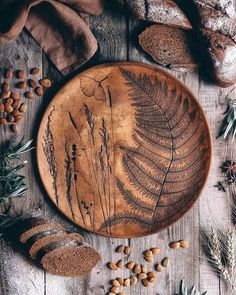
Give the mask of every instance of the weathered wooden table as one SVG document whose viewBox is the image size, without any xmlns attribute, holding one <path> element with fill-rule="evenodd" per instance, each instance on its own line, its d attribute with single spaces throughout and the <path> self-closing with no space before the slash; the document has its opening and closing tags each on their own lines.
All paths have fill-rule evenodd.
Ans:
<svg viewBox="0 0 236 295">
<path fill-rule="evenodd" d="M 157 282 L 147 289 L 139 283 L 132 289 L 127 288 L 126 293 L 135 295 L 158 294 L 169 295 L 176 294 L 180 280 L 184 277 L 190 286 L 194 283 L 202 290 L 208 290 L 208 295 L 230 294 L 224 283 L 212 270 L 208 264 L 202 251 L 200 243 L 200 224 L 209 227 L 212 220 L 223 226 L 227 226 L 227 202 L 224 194 L 218 191 L 214 186 L 220 175 L 219 167 L 223 159 L 233 151 L 234 145 L 215 140 L 225 106 L 225 96 L 231 89 L 222 89 L 206 82 L 196 73 L 183 74 L 171 72 L 185 83 L 193 92 L 197 96 L 206 113 L 212 133 L 214 153 L 211 172 L 206 187 L 199 200 L 191 210 L 177 223 L 163 232 L 147 237 L 127 240 L 111 239 L 99 236 L 86 232 L 84 237 L 102 254 L 102 261 L 88 278 L 74 279 L 57 277 L 45 272 L 36 266 L 29 260 L 16 252 L 1 239 L 0 246 L 0 294 L 5 295 L 76 295 L 101 295 L 107 292 L 109 280 L 117 276 L 124 277 L 129 275 L 125 268 L 117 272 L 112 272 L 105 266 L 108 261 L 117 261 L 119 256 L 114 250 L 118 244 L 130 245 L 132 249 L 131 259 L 144 263 L 141 251 L 157 245 L 163 249 L 160 258 L 167 256 L 171 257 L 171 266 L 158 276 Z M 116 11 L 112 11 L 112 7 L 108 7 L 102 16 L 91 18 L 91 25 L 99 43 L 99 50 L 95 57 L 82 68 L 87 68 L 100 63 L 114 61 L 136 61 L 155 64 L 148 56 L 144 54 L 138 44 L 138 35 L 148 24 L 127 18 Z M 28 111 L 19 135 L 24 135 L 26 140 L 30 138 L 36 138 L 40 120 L 45 109 L 53 95 L 65 80 L 49 61 L 38 45 L 27 33 L 23 32 L 13 43 L 0 47 L 0 66 L 26 70 L 36 66 L 42 68 L 42 76 L 51 78 L 56 86 L 47 92 L 44 98 L 37 98 L 28 103 Z M 43 188 L 38 175 L 35 156 L 33 151 L 28 157 L 29 164 L 25 170 L 28 180 L 29 190 L 25 199 L 14 200 L 12 206 L 13 210 L 18 213 L 30 212 L 34 210 L 41 209 L 48 218 L 70 224 L 55 208 L 50 202 Z M 168 242 L 181 239 L 186 237 L 191 243 L 191 248 L 187 251 L 171 251 L 168 247 Z M 7 128 L 1 128 L 1 143 L 8 139 L 10 134 Z"/>
</svg>

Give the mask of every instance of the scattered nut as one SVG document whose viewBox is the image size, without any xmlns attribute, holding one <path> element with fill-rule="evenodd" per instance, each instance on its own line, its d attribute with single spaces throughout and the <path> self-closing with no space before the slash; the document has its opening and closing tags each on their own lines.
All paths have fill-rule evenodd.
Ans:
<svg viewBox="0 0 236 295">
<path fill-rule="evenodd" d="M 152 278 L 148 278 L 148 279 L 150 283 L 154 283 L 156 279 L 155 277 L 150 277 Z"/>
<path fill-rule="evenodd" d="M 180 242 L 173 242 L 169 244 L 169 247 L 172 249 L 176 250 L 180 248 Z"/>
<path fill-rule="evenodd" d="M 112 286 L 117 287 L 121 286 L 119 285 L 121 284 L 117 281 L 119 280 L 113 279 L 115 280 L 112 280 L 111 284 L 112 282 Z"/>
<path fill-rule="evenodd" d="M 147 250 L 145 253 L 146 258 L 148 256 L 153 256 L 153 254 L 151 250 Z"/>
<path fill-rule="evenodd" d="M 134 268 L 133 269 L 134 273 L 138 274 L 141 273 L 141 266 L 139 264 L 135 264 Z"/>
<path fill-rule="evenodd" d="M 0 113 L 3 113 L 5 108 L 4 109 L 4 105 L 1 101 L 0 104 Z"/>
<path fill-rule="evenodd" d="M 51 80 L 49 79 L 45 79 L 47 78 L 40 80 L 41 87 L 42 86 L 45 88 L 50 88 L 52 84 Z"/>
<path fill-rule="evenodd" d="M 145 274 L 149 273 L 148 272 L 147 268 L 146 267 L 142 265 L 141 268 L 141 272 Z"/>
<path fill-rule="evenodd" d="M 13 107 L 11 105 L 7 104 L 5 104 L 5 111 L 8 113 L 12 113 L 13 111 Z"/>
<path fill-rule="evenodd" d="M 11 96 L 14 100 L 19 100 L 19 98 L 20 98 L 18 93 L 14 92 L 13 93 L 12 91 Z"/>
<path fill-rule="evenodd" d="M 152 248 L 151 250 L 154 255 L 158 255 L 160 252 L 161 251 L 160 248 L 156 247 Z"/>
<path fill-rule="evenodd" d="M 110 290 L 110 292 L 115 293 L 115 294 L 118 293 L 119 290 L 118 287 L 111 287 Z"/>
<path fill-rule="evenodd" d="M 30 79 L 29 78 L 28 83 L 31 88 L 36 88 L 38 86 L 38 82 L 32 79 Z"/>
<path fill-rule="evenodd" d="M 183 248 L 189 248 L 190 246 L 190 244 L 188 240 L 180 240 L 179 243 L 180 243 L 180 247 Z"/>
<path fill-rule="evenodd" d="M 135 264 L 135 262 L 131 261 L 132 262 L 128 262 L 126 266 L 128 269 L 132 270 L 134 268 Z"/>
<path fill-rule="evenodd" d="M 20 113 L 18 109 L 15 109 L 12 113 L 13 116 L 15 117 L 19 115 L 20 115 Z"/>
<path fill-rule="evenodd" d="M 130 279 L 125 279 L 124 282 L 123 286 L 124 285 L 126 287 L 130 286 Z"/>
<path fill-rule="evenodd" d="M 11 123 L 13 123 L 15 119 L 14 120 L 14 115 L 13 117 L 10 113 L 7 117 L 7 121 Z"/>
<path fill-rule="evenodd" d="M 43 88 L 39 86 L 40 87 L 35 88 L 35 93 L 39 96 L 43 96 Z"/>
<path fill-rule="evenodd" d="M 117 264 L 116 264 L 118 268 L 120 268 L 124 267 L 125 264 L 124 259 L 123 261 L 122 259 L 118 261 Z"/>
<path fill-rule="evenodd" d="M 10 84 L 8 82 L 4 82 L 2 86 L 2 89 L 6 92 L 10 91 Z"/>
<path fill-rule="evenodd" d="M 20 89 L 25 90 L 27 86 L 27 85 L 25 81 L 21 81 L 17 83 L 16 86 L 19 90 Z"/>
<path fill-rule="evenodd" d="M 150 272 L 149 271 L 147 275 L 148 277 L 149 278 L 155 278 L 156 276 L 155 272 L 151 271 Z"/>
<path fill-rule="evenodd" d="M 6 104 L 11 105 L 13 104 L 13 99 L 12 98 L 9 98 L 6 100 Z"/>
<path fill-rule="evenodd" d="M 24 79 L 25 77 L 25 72 L 22 70 L 18 70 L 16 73 L 16 77 L 19 79 Z"/>
<path fill-rule="evenodd" d="M 7 124 L 7 120 L 5 118 L 1 118 L 0 121 L 0 125 L 6 125 Z"/>
<path fill-rule="evenodd" d="M 30 72 L 32 75 L 36 75 L 40 73 L 40 69 L 38 68 L 32 68 Z"/>
<path fill-rule="evenodd" d="M 21 115 L 16 116 L 14 117 L 15 121 L 14 119 L 15 122 L 19 122 L 23 120 L 23 116 Z"/>
<path fill-rule="evenodd" d="M 124 254 L 129 255 L 130 255 L 131 251 L 131 248 L 129 246 L 125 246 L 124 250 Z"/>
<path fill-rule="evenodd" d="M 162 260 L 162 266 L 165 267 L 169 267 L 170 265 L 170 258 L 166 257 Z"/>
<path fill-rule="evenodd" d="M 157 272 L 161 272 L 162 271 L 162 267 L 160 263 L 158 263 L 155 265 L 155 269 Z"/>
<path fill-rule="evenodd" d="M 108 265 L 109 268 L 113 270 L 117 270 L 118 269 L 117 265 L 113 262 L 110 262 Z"/>
<path fill-rule="evenodd" d="M 33 99 L 34 97 L 34 93 L 32 91 L 29 91 L 25 92 L 25 97 L 29 99 Z"/>
<path fill-rule="evenodd" d="M 15 101 L 14 101 L 12 105 L 12 106 L 14 110 L 18 109 L 19 105 L 19 100 Z"/>
<path fill-rule="evenodd" d="M 124 251 L 124 247 L 125 246 L 121 245 L 117 247 L 116 252 L 118 253 L 122 253 Z"/>
<path fill-rule="evenodd" d="M 130 285 L 133 286 L 137 283 L 137 277 L 133 275 L 131 275 L 130 278 Z"/>
<path fill-rule="evenodd" d="M 153 262 L 154 260 L 153 256 L 146 256 L 144 257 L 147 262 Z"/>
<path fill-rule="evenodd" d="M 121 287 L 124 283 L 124 279 L 119 277 L 115 279 L 119 282 L 119 283 Z"/>
<path fill-rule="evenodd" d="M 141 273 L 137 275 L 138 279 L 142 280 L 147 278 L 147 274 L 143 273 Z"/>
<path fill-rule="evenodd" d="M 17 133 L 18 133 L 19 129 L 18 125 L 16 124 L 12 124 L 11 127 L 12 132 Z"/>
<path fill-rule="evenodd" d="M 27 109 L 27 104 L 26 103 L 22 103 L 19 108 L 20 113 L 21 112 L 25 112 Z"/>
<path fill-rule="evenodd" d="M 5 78 L 11 79 L 13 75 L 13 70 L 11 69 L 9 69 L 6 71 Z"/>
<path fill-rule="evenodd" d="M 142 282 L 145 287 L 149 287 L 151 284 L 148 279 L 144 279 L 143 281 L 142 279 Z"/>
<path fill-rule="evenodd" d="M 5 99 L 10 97 L 11 93 L 10 91 L 5 91 L 1 93 L 0 97 L 1 99 Z"/>
</svg>

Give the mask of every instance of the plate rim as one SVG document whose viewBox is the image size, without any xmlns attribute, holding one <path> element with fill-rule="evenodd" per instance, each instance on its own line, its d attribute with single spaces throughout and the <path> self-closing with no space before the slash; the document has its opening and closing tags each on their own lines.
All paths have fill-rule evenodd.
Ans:
<svg viewBox="0 0 236 295">
<path fill-rule="evenodd" d="M 213 144 L 212 135 L 210 130 L 210 126 L 204 110 L 199 101 L 197 97 L 192 90 L 181 81 L 172 74 L 163 69 L 158 67 L 158 66 L 140 62 L 124 61 L 119 62 L 111 62 L 98 64 L 88 68 L 78 73 L 72 78 L 65 82 L 63 85 L 52 97 L 49 104 L 46 107 L 41 117 L 39 127 L 37 133 L 36 143 L 35 147 L 37 167 L 39 177 L 44 189 L 48 196 L 50 200 L 59 212 L 81 229 L 90 233 L 110 238 L 117 238 L 121 239 L 136 238 L 144 237 L 156 234 L 168 228 L 177 222 L 185 216 L 194 206 L 199 199 L 205 188 L 207 184 L 209 179 L 209 175 L 212 167 L 213 151 Z M 42 176 L 39 163 L 39 138 L 42 131 L 42 125 L 45 119 L 46 114 L 48 111 L 59 97 L 61 91 L 63 91 L 66 86 L 74 80 L 78 78 L 78 76 L 83 75 L 87 72 L 96 69 L 107 67 L 125 66 L 126 65 L 131 65 L 151 69 L 155 71 L 160 72 L 169 78 L 173 80 L 179 84 L 189 93 L 191 97 L 194 101 L 199 109 L 201 110 L 204 121 L 207 128 L 209 149 L 209 157 L 208 164 L 206 170 L 206 176 L 203 184 L 200 190 L 196 199 L 190 207 L 176 219 L 160 229 L 147 233 L 135 235 L 128 235 L 124 236 L 116 235 L 111 235 L 94 231 L 91 229 L 84 228 L 82 225 L 75 223 L 73 219 L 67 214 L 63 212 L 61 208 L 58 207 L 54 199 L 50 195 L 49 191 Z"/>
</svg>

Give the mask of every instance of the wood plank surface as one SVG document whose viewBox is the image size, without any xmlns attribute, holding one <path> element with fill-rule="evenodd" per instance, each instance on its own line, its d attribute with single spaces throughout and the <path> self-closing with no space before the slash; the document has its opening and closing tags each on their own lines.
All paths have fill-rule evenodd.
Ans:
<svg viewBox="0 0 236 295">
<path fill-rule="evenodd" d="M 143 238 L 124 240 L 107 238 L 82 231 L 87 242 L 91 243 L 101 254 L 102 261 L 87 278 L 74 279 L 57 277 L 53 275 L 46 273 L 21 254 L 16 252 L 4 241 L 0 240 L 0 295 L 103 295 L 108 291 L 109 281 L 117 276 L 126 277 L 130 274 L 127 270 L 122 269 L 117 272 L 112 272 L 105 266 L 107 262 L 118 260 L 120 256 L 114 250 L 118 244 L 131 245 L 132 253 L 129 259 L 145 264 L 142 252 L 154 246 L 160 246 L 162 250 L 159 260 L 167 255 L 171 258 L 171 266 L 158 276 L 157 281 L 149 288 L 145 288 L 139 283 L 133 288 L 127 288 L 126 294 L 135 295 L 173 295 L 177 293 L 179 282 L 184 276 L 189 285 L 195 283 L 199 289 L 208 291 L 208 295 L 227 295 L 231 293 L 222 281 L 211 269 L 202 252 L 200 244 L 200 225 L 209 226 L 214 218 L 216 223 L 226 226 L 228 222 L 227 203 L 224 194 L 218 191 L 214 186 L 220 175 L 219 167 L 222 159 L 231 154 L 235 145 L 215 140 L 217 132 L 225 105 L 223 100 L 230 89 L 221 89 L 200 79 L 197 73 L 182 74 L 169 71 L 186 84 L 198 98 L 207 115 L 212 134 L 214 151 L 211 172 L 205 189 L 200 199 L 190 211 L 177 223 L 161 233 Z M 130 19 L 120 14 L 110 3 L 102 16 L 91 18 L 91 27 L 99 43 L 99 50 L 93 58 L 83 69 L 108 61 L 136 61 L 154 64 L 150 57 L 143 53 L 138 44 L 137 39 L 138 35 L 148 24 Z M 45 109 L 55 92 L 65 81 L 32 38 L 24 31 L 15 41 L 8 45 L 0 46 L 0 63 L 1 69 L 12 66 L 17 69 L 28 69 L 35 66 L 42 68 L 42 76 L 51 78 L 55 82 L 55 87 L 49 90 L 43 98 L 38 97 L 28 104 L 29 108 L 24 123 L 20 132 L 20 136 L 25 136 L 25 140 L 36 137 L 40 120 Z M 25 199 L 12 201 L 13 212 L 20 213 L 28 213 L 40 209 L 47 217 L 61 222 L 70 227 L 75 228 L 73 224 L 61 215 L 50 202 L 43 188 L 38 175 L 34 152 L 27 156 L 29 163 L 25 173 L 28 179 L 29 189 Z M 169 249 L 168 242 L 185 238 L 191 242 L 191 248 L 186 251 L 174 251 Z M 11 135 L 7 128 L 0 128 L 1 144 Z"/>
</svg>

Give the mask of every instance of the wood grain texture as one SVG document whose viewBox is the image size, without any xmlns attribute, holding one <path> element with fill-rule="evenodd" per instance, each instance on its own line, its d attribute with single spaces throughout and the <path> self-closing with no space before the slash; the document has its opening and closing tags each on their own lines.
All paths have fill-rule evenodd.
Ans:
<svg viewBox="0 0 236 295">
<path fill-rule="evenodd" d="M 80 279 L 68 279 L 60 278 L 44 272 L 33 264 L 23 256 L 15 252 L 5 242 L 1 242 L 1 260 L 0 269 L 1 273 L 0 288 L 0 294 L 9 295 L 35 294 L 50 295 L 104 295 L 108 289 L 109 280 L 118 276 L 126 277 L 130 274 L 124 268 L 114 273 L 104 266 L 108 261 L 117 261 L 120 257 L 114 250 L 118 244 L 131 245 L 132 251 L 130 259 L 146 264 L 142 257 L 142 251 L 156 245 L 162 247 L 162 253 L 158 260 L 165 256 L 170 256 L 172 261 L 170 268 L 158 276 L 158 280 L 149 288 L 144 288 L 140 283 L 133 288 L 127 288 L 125 291 L 127 295 L 172 295 L 177 293 L 179 281 L 184 276 L 189 285 L 196 283 L 200 290 L 207 290 L 209 295 L 230 295 L 231 293 L 220 278 L 214 273 L 205 259 L 197 256 L 203 256 L 200 245 L 199 228 L 199 223 L 210 226 L 212 218 L 220 224 L 227 226 L 227 214 L 225 196 L 213 187 L 220 174 L 219 166 L 222 158 L 232 154 L 234 145 L 214 140 L 224 110 L 224 98 L 230 89 L 222 89 L 200 80 L 197 73 L 186 74 L 179 74 L 172 71 L 171 73 L 184 82 L 193 92 L 197 96 L 206 113 L 213 136 L 213 159 L 212 168 L 207 185 L 199 201 L 182 219 L 168 229 L 156 234 L 144 238 L 128 239 L 129 240 L 108 238 L 86 232 L 85 235 L 86 241 L 93 245 L 101 254 L 103 258 L 101 263 L 88 278 Z M 103 16 L 91 18 L 91 26 L 99 42 L 99 51 L 93 59 L 84 68 L 109 61 L 124 61 L 128 60 L 149 63 L 154 63 L 138 46 L 137 36 L 148 24 L 126 18 L 120 14 L 119 10 L 113 8 L 112 1 L 108 1 L 108 6 Z M 37 65 L 42 66 L 44 77 L 49 77 L 60 85 L 62 80 L 61 76 L 42 53 L 40 47 L 29 37 L 23 33 L 15 42 L 0 48 L 0 63 L 2 67 L 12 65 L 16 67 L 23 68 Z M 51 219 L 73 227 L 55 208 L 50 202 L 37 176 L 35 157 L 29 156 L 30 165 L 26 172 L 28 176 L 30 189 L 25 200 L 14 200 L 13 208 L 17 213 L 28 212 L 37 208 L 42 208 L 46 216 Z M 36 136 L 39 124 L 44 110 L 54 93 L 54 88 L 43 99 L 39 98 L 33 101 L 21 134 L 27 139 Z M 173 252 L 167 247 L 168 242 L 182 238 L 187 238 L 192 245 L 188 251 Z M 7 129 L 1 129 L 1 142 L 5 141 L 10 135 Z M 8 266 L 14 266 L 14 271 Z"/>
<path fill-rule="evenodd" d="M 86 229 L 106 236 L 123 237 L 137 237 L 159 231 L 179 219 L 194 203 L 203 187 L 209 170 L 211 154 L 211 142 L 208 127 L 203 112 L 190 92 L 181 84 L 167 73 L 150 66 L 133 63 L 115 63 L 110 65 L 102 65 L 85 71 L 66 84 L 56 95 L 45 113 L 40 126 L 37 142 L 37 156 L 40 175 L 50 197 L 60 210 L 75 223 Z"/>
</svg>

